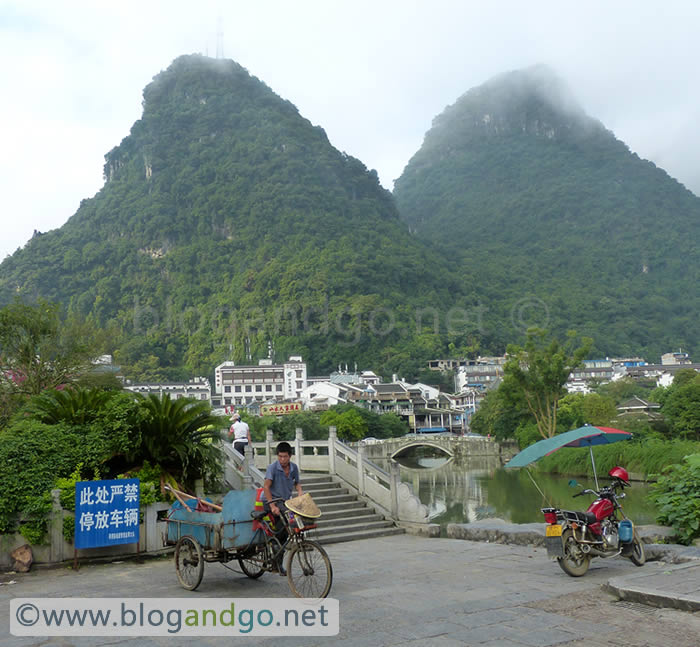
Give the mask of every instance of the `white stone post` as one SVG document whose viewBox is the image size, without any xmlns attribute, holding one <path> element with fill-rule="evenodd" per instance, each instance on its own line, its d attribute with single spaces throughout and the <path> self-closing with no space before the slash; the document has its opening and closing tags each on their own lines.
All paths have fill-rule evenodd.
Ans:
<svg viewBox="0 0 700 647">
<path fill-rule="evenodd" d="M 194 485 L 195 495 L 201 498 L 204 496 L 204 483 L 203 479 L 196 479 L 194 483 Z"/>
<path fill-rule="evenodd" d="M 254 459 L 253 448 L 251 444 L 246 444 L 244 448 L 244 454 L 248 466 L 254 466 Z"/>
<path fill-rule="evenodd" d="M 365 495 L 364 478 L 364 453 L 365 449 L 361 444 L 357 449 L 357 464 L 358 480 L 358 484 L 357 488 L 360 495 Z"/>
<path fill-rule="evenodd" d="M 302 449 L 301 442 L 303 439 L 303 432 L 302 428 L 297 427 L 295 431 L 294 450 L 296 457 L 296 462 L 298 467 L 301 472 L 302 469 Z"/>
<path fill-rule="evenodd" d="M 244 458 L 242 463 L 243 483 L 243 489 L 249 489 L 253 487 L 253 480 L 250 474 L 250 467 L 253 463 L 252 446 L 246 445 L 244 448 Z"/>
<path fill-rule="evenodd" d="M 267 466 L 273 462 L 273 446 L 274 438 L 273 431 L 267 428 L 266 433 L 265 446 L 266 454 L 266 458 Z"/>
<path fill-rule="evenodd" d="M 400 469 L 399 464 L 392 460 L 390 464 L 390 480 L 391 502 L 391 515 L 394 520 L 399 520 L 399 509 L 398 490 L 400 482 Z"/>
<path fill-rule="evenodd" d="M 337 432 L 335 426 L 330 426 L 329 429 L 328 450 L 329 470 L 329 475 L 336 475 L 336 461 L 335 463 L 336 453 Z"/>
<path fill-rule="evenodd" d="M 154 551 L 162 547 L 157 534 L 157 506 L 154 504 L 149 504 L 144 507 L 144 525 L 145 543 L 143 535 L 140 538 L 140 542 L 141 550 L 148 552 Z"/>
</svg>

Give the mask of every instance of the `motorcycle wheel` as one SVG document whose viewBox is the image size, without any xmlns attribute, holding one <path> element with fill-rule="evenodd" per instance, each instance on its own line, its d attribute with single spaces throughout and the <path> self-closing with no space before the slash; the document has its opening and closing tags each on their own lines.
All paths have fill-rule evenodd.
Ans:
<svg viewBox="0 0 700 647">
<path fill-rule="evenodd" d="M 645 555 L 644 545 L 639 539 L 635 530 L 633 541 L 633 550 L 629 557 L 632 562 L 637 566 L 643 566 L 646 560 Z"/>
<path fill-rule="evenodd" d="M 582 577 L 587 571 L 590 564 L 591 556 L 582 552 L 578 544 L 575 539 L 571 530 L 565 530 L 562 536 L 564 551 L 564 556 L 557 558 L 559 565 L 565 573 L 572 577 Z"/>
</svg>

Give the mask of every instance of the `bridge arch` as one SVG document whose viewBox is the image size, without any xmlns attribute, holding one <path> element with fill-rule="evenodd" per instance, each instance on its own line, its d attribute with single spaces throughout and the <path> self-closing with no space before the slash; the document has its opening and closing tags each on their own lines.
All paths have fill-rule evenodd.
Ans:
<svg viewBox="0 0 700 647">
<path fill-rule="evenodd" d="M 391 455 L 392 460 L 403 456 L 411 449 L 419 447 L 429 447 L 434 449 L 450 458 L 454 458 L 454 453 L 443 445 L 433 441 L 416 439 L 397 448 Z"/>
</svg>

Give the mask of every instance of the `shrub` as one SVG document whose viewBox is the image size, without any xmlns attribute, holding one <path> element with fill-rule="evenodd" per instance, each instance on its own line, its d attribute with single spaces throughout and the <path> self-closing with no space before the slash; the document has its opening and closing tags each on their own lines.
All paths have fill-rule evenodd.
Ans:
<svg viewBox="0 0 700 647">
<path fill-rule="evenodd" d="M 85 438 L 79 431 L 63 424 L 49 425 L 26 419 L 0 434 L 0 465 L 4 466 L 0 473 L 0 533 L 13 532 L 19 517 L 27 519 L 37 514 L 37 506 L 43 506 L 41 500 L 52 488 L 57 477 L 68 477 L 83 457 Z"/>
<path fill-rule="evenodd" d="M 700 499 L 697 494 L 700 490 L 700 452 L 685 457 L 682 463 L 668 466 L 653 487 L 650 497 L 658 507 L 657 521 L 674 529 L 677 540 L 683 544 L 689 544 L 696 538 L 700 537 Z"/>
</svg>

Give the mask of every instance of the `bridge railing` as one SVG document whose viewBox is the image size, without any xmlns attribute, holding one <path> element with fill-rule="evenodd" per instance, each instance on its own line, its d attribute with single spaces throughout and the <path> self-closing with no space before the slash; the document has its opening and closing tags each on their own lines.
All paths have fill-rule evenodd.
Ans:
<svg viewBox="0 0 700 647">
<path fill-rule="evenodd" d="M 302 430 L 297 428 L 293 444 L 295 452 L 294 460 L 302 472 L 322 472 L 335 476 L 359 496 L 394 520 L 402 522 L 424 524 L 428 522 L 428 509 L 414 494 L 410 485 L 401 482 L 398 464 L 392 462 L 390 471 L 384 470 L 366 457 L 364 447 L 352 448 L 338 439 L 335 427 L 329 427 L 329 439 L 313 440 L 304 440 Z M 238 453 L 229 443 L 225 443 L 226 461 L 226 481 L 233 487 L 261 487 L 264 480 L 264 472 L 268 465 L 275 460 L 275 445 L 272 432 L 268 429 L 265 442 L 256 442 L 246 448 L 244 456 Z"/>
</svg>

